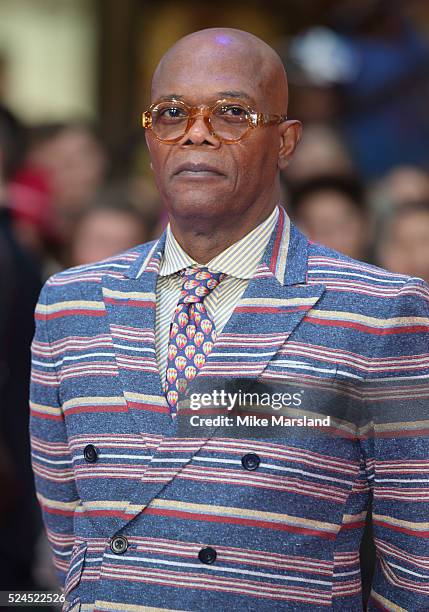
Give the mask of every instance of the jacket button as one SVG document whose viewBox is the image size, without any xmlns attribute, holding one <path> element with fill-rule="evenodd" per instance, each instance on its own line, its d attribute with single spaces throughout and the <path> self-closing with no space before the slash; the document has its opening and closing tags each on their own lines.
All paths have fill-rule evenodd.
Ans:
<svg viewBox="0 0 429 612">
<path fill-rule="evenodd" d="M 84 449 L 83 453 L 84 457 L 87 462 L 92 463 L 96 462 L 98 458 L 98 452 L 94 445 L 90 444 L 88 444 Z"/>
<path fill-rule="evenodd" d="M 211 547 L 205 547 L 200 550 L 198 554 L 199 559 L 202 563 L 209 564 L 213 564 L 216 559 L 217 555 L 216 550 Z"/>
<path fill-rule="evenodd" d="M 241 461 L 243 468 L 250 471 L 255 470 L 257 469 L 260 463 L 260 459 L 258 455 L 254 453 L 248 453 L 242 457 Z"/>
<path fill-rule="evenodd" d="M 111 540 L 110 547 L 113 553 L 118 554 L 123 554 L 127 549 L 129 544 L 127 538 L 124 536 L 116 536 Z"/>
</svg>

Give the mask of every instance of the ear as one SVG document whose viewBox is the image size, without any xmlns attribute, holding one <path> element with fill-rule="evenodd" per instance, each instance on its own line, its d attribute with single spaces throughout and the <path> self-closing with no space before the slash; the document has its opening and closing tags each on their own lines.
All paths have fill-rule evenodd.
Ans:
<svg viewBox="0 0 429 612">
<path fill-rule="evenodd" d="M 282 170 L 287 166 L 293 153 L 301 138 L 302 132 L 302 125 L 300 121 L 296 120 L 286 120 L 279 125 L 280 143 L 278 162 L 278 167 Z"/>
</svg>

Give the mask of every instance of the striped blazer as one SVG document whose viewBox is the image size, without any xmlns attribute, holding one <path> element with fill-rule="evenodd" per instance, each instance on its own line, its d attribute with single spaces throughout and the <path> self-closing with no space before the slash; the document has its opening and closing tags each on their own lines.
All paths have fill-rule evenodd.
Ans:
<svg viewBox="0 0 429 612">
<path fill-rule="evenodd" d="M 373 522 L 378 561 L 368 610 L 429 610 L 429 422 L 422 413 L 429 368 L 428 341 L 428 288 L 422 280 L 395 274 L 354 260 L 307 240 L 282 211 L 260 265 L 193 384 L 221 376 L 234 381 L 269 383 L 294 377 L 310 386 L 315 381 L 348 385 L 352 381 L 386 384 L 410 381 L 417 388 L 419 408 L 415 413 L 410 403 L 387 418 L 371 417 L 360 435 L 337 422 L 340 436 L 296 436 L 288 429 L 281 437 L 227 436 L 215 428 L 204 436 L 183 437 L 169 415 L 155 355 L 155 290 L 165 237 L 103 261 L 54 274 L 44 285 L 36 311 L 36 332 L 32 347 L 31 413 L 30 422 L 33 467 L 38 498 L 65 598 L 64 610 L 95 610 L 102 612 L 146 610 L 293 611 L 362 609 L 359 548 L 368 502 L 373 494 Z"/>
</svg>

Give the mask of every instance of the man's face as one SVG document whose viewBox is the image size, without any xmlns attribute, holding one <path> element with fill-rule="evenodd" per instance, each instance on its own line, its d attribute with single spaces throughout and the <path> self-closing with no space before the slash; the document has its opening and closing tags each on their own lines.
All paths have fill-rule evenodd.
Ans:
<svg viewBox="0 0 429 612">
<path fill-rule="evenodd" d="M 429 215 L 428 211 L 423 210 L 407 211 L 401 215 L 393 222 L 387 237 L 381 246 L 379 255 L 380 265 L 394 272 L 422 278 L 429 283 Z"/>
<path fill-rule="evenodd" d="M 162 198 L 171 216 L 192 219 L 214 219 L 237 217 L 253 205 L 256 215 L 262 203 L 273 196 L 281 139 L 278 125 L 260 127 L 251 130 L 243 140 L 232 144 L 223 144 L 209 132 L 201 114 L 181 141 L 175 144 L 166 144 L 158 141 L 149 129 L 146 135 L 156 181 Z M 218 44 L 218 50 L 211 46 L 199 48 L 193 52 L 183 51 L 168 60 L 156 78 L 152 94 L 152 102 L 157 102 L 164 98 L 179 98 L 190 106 L 211 105 L 218 100 L 228 98 L 240 99 L 254 110 L 266 113 L 281 114 L 286 111 L 275 101 L 275 97 L 264 85 L 255 62 L 236 49 L 231 52 L 227 45 Z"/>
<path fill-rule="evenodd" d="M 368 224 L 366 217 L 346 195 L 333 189 L 323 189 L 307 195 L 305 199 L 301 202 L 295 219 L 299 228 L 313 241 L 320 243 L 356 259 L 361 259 L 365 257 L 367 244 Z"/>
</svg>

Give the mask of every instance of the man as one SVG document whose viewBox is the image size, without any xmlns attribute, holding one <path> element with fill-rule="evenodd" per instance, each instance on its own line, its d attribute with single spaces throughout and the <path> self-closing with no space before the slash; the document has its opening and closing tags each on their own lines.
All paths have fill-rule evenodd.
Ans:
<svg viewBox="0 0 429 612">
<path fill-rule="evenodd" d="M 397 417 L 393 427 L 381 422 L 382 436 L 373 436 L 377 425 L 370 421 L 359 438 L 339 420 L 337 436 L 296 435 L 289 430 L 271 437 L 238 434 L 230 437 L 210 426 L 202 435 L 182 435 L 180 409 L 202 384 L 220 379 L 245 388 L 298 378 L 305 394 L 315 380 L 328 387 L 364 378 L 386 380 L 393 376 L 420 381 L 427 375 L 428 290 L 423 282 L 362 264 L 309 241 L 293 226 L 278 203 L 278 173 L 288 162 L 300 137 L 300 122 L 286 119 L 287 84 L 283 66 L 274 51 L 254 36 L 237 30 L 213 28 L 182 38 L 162 59 L 153 77 L 152 102 L 143 119 L 156 180 L 171 222 L 162 239 L 93 265 L 70 269 L 49 279 L 37 305 L 31 394 L 33 461 L 38 495 L 66 600 L 65 610 L 275 610 L 360 609 L 362 604 L 358 550 L 372 485 L 375 479 L 374 524 L 379 560 L 369 609 L 416 610 L 428 607 L 427 497 L 420 474 L 429 466 L 423 422 L 410 433 L 411 415 Z M 403 434 L 392 443 L 391 431 Z"/>
<path fill-rule="evenodd" d="M 333 175 L 325 175 L 315 176 L 292 186 L 289 213 L 294 222 L 312 241 L 321 243 L 339 252 L 359 260 L 368 261 L 369 247 L 372 240 L 371 232 L 367 231 L 371 222 L 371 218 L 366 201 L 365 187 L 359 178 L 350 174 L 349 176 Z"/>
<path fill-rule="evenodd" d="M 429 199 L 404 202 L 386 210 L 380 224 L 381 234 L 377 250 L 377 255 L 379 263 L 392 271 L 415 275 L 429 282 Z"/>
</svg>

